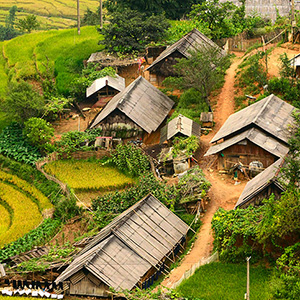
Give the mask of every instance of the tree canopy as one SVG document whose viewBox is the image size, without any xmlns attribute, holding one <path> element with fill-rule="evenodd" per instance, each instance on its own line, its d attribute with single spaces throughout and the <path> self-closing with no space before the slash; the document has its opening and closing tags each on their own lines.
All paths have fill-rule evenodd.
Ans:
<svg viewBox="0 0 300 300">
<path fill-rule="evenodd" d="M 206 1 L 204 0 L 188 0 L 184 1 L 180 0 L 158 0 L 154 1 L 148 0 L 142 0 L 138 1 L 134 0 L 106 0 L 105 4 L 108 10 L 111 12 L 118 10 L 122 11 L 124 8 L 128 8 L 144 13 L 148 15 L 157 14 L 161 14 L 165 13 L 166 17 L 170 19 L 179 19 L 186 14 L 189 13 L 193 4 L 198 4 Z"/>
<path fill-rule="evenodd" d="M 122 11 L 114 11 L 111 15 L 110 23 L 100 31 L 104 36 L 104 40 L 99 42 L 104 44 L 109 52 L 130 53 L 143 50 L 145 46 L 151 42 L 156 42 L 163 38 L 170 25 L 164 15 L 152 15 L 147 17 L 145 14 L 126 8 Z"/>
</svg>

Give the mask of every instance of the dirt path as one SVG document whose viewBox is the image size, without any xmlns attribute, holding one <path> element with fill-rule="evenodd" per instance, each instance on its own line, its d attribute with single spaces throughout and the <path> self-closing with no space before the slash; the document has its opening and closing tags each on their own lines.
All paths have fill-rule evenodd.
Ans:
<svg viewBox="0 0 300 300">
<path fill-rule="evenodd" d="M 211 182 L 212 186 L 209 192 L 209 196 L 211 200 L 208 206 L 204 216 L 201 220 L 203 224 L 201 228 L 196 241 L 190 253 L 185 256 L 179 267 L 172 270 L 168 278 L 163 281 L 161 285 L 169 288 L 182 277 L 185 271 L 189 270 L 192 266 L 202 258 L 208 257 L 210 255 L 213 248 L 213 238 L 211 228 L 211 221 L 214 214 L 220 206 L 226 209 L 233 209 L 236 202 L 245 186 L 246 182 L 242 183 L 238 185 L 234 185 L 233 179 L 229 179 L 228 176 L 222 175 L 210 169 L 204 167 L 211 158 L 200 161 L 200 165 L 203 169 L 207 179 Z M 209 146 L 209 142 L 214 135 L 220 128 L 226 120 L 234 111 L 234 84 L 236 69 L 241 60 L 239 57 L 236 57 L 227 72 L 225 79 L 225 83 L 218 97 L 214 113 L 215 126 L 213 131 L 209 135 L 201 137 L 201 151 L 202 155 L 205 153 Z"/>
</svg>

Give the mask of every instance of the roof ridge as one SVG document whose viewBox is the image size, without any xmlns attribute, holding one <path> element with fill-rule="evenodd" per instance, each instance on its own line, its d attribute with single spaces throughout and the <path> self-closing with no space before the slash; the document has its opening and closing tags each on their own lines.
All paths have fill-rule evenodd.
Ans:
<svg viewBox="0 0 300 300">
<path fill-rule="evenodd" d="M 276 95 L 272 94 L 270 95 L 266 98 L 267 100 L 266 102 L 258 113 L 254 119 L 252 123 L 256 123 L 256 122 L 258 118 L 262 113 L 265 109 L 266 107 L 273 98 L 273 97 Z M 261 101 L 264 99 L 260 100 Z M 270 99 L 267 99 L 268 98 Z"/>
<path fill-rule="evenodd" d="M 119 94 L 122 94 L 123 93 L 118 101 L 116 108 L 119 108 L 119 104 L 123 104 L 121 103 L 123 102 L 125 97 L 136 87 L 137 83 L 139 83 L 142 77 L 143 76 L 139 76 L 138 78 L 131 83 L 128 87 L 124 89 L 124 91 Z"/>
</svg>

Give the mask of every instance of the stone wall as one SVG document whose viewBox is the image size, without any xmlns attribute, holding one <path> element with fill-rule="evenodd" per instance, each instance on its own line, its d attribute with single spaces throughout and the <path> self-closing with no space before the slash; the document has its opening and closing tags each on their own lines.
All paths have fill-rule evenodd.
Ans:
<svg viewBox="0 0 300 300">
<path fill-rule="evenodd" d="M 276 19 L 276 8 L 278 9 L 279 13 L 282 16 L 288 16 L 291 9 L 291 1 L 289 0 L 246 0 L 246 14 L 248 15 L 254 13 L 252 12 L 256 12 L 263 16 L 267 16 L 270 17 L 274 22 Z M 296 3 L 296 0 L 295 2 L 295 10 L 300 10 L 300 3 Z M 237 0 L 231 0 L 235 5 L 239 5 L 241 3 Z M 229 0 L 227 0 L 220 0 L 220 2 L 225 2 Z"/>
</svg>

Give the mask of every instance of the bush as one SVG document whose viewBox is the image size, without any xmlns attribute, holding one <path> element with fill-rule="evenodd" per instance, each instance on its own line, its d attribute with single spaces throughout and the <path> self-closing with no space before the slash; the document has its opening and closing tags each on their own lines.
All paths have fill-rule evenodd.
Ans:
<svg viewBox="0 0 300 300">
<path fill-rule="evenodd" d="M 127 173 L 127 172 L 132 176 L 137 176 L 142 174 L 149 170 L 150 170 L 150 163 L 148 157 L 143 153 L 141 149 L 133 145 L 127 144 L 119 144 L 116 148 L 112 153 L 112 161 L 115 166 L 121 171 Z"/>
<path fill-rule="evenodd" d="M 28 119 L 24 124 L 23 134 L 33 146 L 37 147 L 38 149 L 44 153 L 49 152 L 47 151 L 51 150 L 52 146 L 50 142 L 54 135 L 54 129 L 51 124 L 40 118 L 36 118 L 35 117 Z"/>
<path fill-rule="evenodd" d="M 77 206 L 75 197 L 69 197 L 71 198 L 62 197 L 56 205 L 56 208 L 54 213 L 54 217 L 62 222 L 64 222 L 82 213 L 82 208 L 81 208 Z"/>
</svg>

